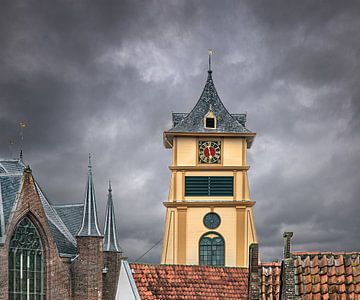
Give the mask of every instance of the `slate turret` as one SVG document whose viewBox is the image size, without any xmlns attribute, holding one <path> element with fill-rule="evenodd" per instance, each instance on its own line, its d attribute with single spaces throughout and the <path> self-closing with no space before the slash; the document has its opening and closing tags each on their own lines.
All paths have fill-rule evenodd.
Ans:
<svg viewBox="0 0 360 300">
<path fill-rule="evenodd" d="M 111 182 L 109 180 L 108 196 L 106 214 L 105 218 L 104 233 L 104 243 L 103 247 L 104 255 L 104 263 L 103 288 L 104 292 L 103 299 L 114 299 L 116 294 L 116 289 L 122 255 L 120 247 L 118 246 L 115 215 L 112 194 Z"/>
<path fill-rule="evenodd" d="M 81 227 L 76 237 L 78 250 L 78 256 L 75 258 L 73 267 L 74 269 L 74 300 L 86 299 L 93 300 L 98 299 L 102 299 L 103 295 L 103 280 L 102 275 L 104 267 L 103 238 L 99 229 L 97 215 L 95 191 L 93 180 L 91 157 L 89 153 L 89 158 L 88 175 L 87 180 L 82 223 Z"/>
</svg>

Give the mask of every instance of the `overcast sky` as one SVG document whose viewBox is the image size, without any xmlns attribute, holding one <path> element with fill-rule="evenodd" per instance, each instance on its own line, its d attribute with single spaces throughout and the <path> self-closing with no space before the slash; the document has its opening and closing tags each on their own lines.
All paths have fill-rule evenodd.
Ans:
<svg viewBox="0 0 360 300">
<path fill-rule="evenodd" d="M 213 78 L 221 99 L 231 113 L 248 113 L 248 129 L 258 134 L 249 154 L 249 176 L 252 199 L 256 201 L 255 218 L 263 261 L 282 257 L 282 231 L 294 231 L 293 250 L 359 250 L 360 204 L 360 3 L 356 1 L 49 1 L 12 1 L 1 1 L 0 16 L 0 157 L 10 157 L 9 140 L 16 140 L 11 156 L 17 156 L 19 147 L 19 121 L 25 121 L 29 126 L 24 131 L 24 160 L 31 165 L 35 177 L 53 204 L 78 203 L 83 202 L 86 178 L 88 152 L 92 152 L 99 219 L 103 224 L 108 180 L 112 178 L 119 242 L 129 260 L 134 260 L 161 238 L 165 214 L 162 202 L 167 199 L 171 151 L 163 148 L 161 132 L 171 127 L 171 112 L 189 112 L 199 98 L 207 76 L 207 48 L 213 48 Z M 158 262 L 161 250 L 159 244 L 142 261 Z"/>
</svg>

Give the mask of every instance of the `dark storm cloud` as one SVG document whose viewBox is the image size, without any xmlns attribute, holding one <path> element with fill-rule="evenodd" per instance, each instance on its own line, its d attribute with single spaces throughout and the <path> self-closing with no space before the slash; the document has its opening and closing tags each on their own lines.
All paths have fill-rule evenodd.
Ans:
<svg viewBox="0 0 360 300">
<path fill-rule="evenodd" d="M 102 222 L 105 208 L 107 179 L 112 177 L 120 243 L 131 259 L 135 259 L 161 238 L 165 210 L 160 203 L 166 200 L 168 190 L 170 153 L 162 147 L 162 131 L 170 126 L 170 111 L 189 111 L 198 99 L 206 78 L 206 49 L 214 48 L 214 80 L 221 98 L 229 110 L 235 113 L 247 111 L 249 128 L 259 133 L 249 154 L 250 182 L 253 200 L 257 201 L 255 215 L 263 258 L 281 257 L 281 235 L 284 230 L 295 230 L 294 248 L 300 250 L 356 250 L 359 221 L 358 187 L 360 154 L 359 126 L 360 101 L 359 97 L 360 7 L 357 2 L 321 1 L 228 1 L 224 2 L 160 1 L 9 1 L 3 3 L 0 12 L 0 127 L 0 152 L 3 157 L 9 156 L 8 140 L 18 138 L 18 121 L 26 121 L 24 148 L 26 161 L 31 164 L 36 178 L 54 203 L 71 203 L 83 201 L 88 151 L 93 153 L 95 180 L 100 218 Z M 160 249 L 158 245 L 144 260 L 158 261 Z"/>
</svg>

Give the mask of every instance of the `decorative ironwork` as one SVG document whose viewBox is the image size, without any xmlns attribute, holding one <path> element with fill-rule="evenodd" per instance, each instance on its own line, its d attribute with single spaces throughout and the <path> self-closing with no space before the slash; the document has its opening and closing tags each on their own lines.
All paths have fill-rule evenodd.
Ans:
<svg viewBox="0 0 360 300">
<path fill-rule="evenodd" d="M 9 260 L 9 300 L 16 299 L 45 299 L 44 286 L 44 265 L 43 248 L 39 234 L 36 228 L 29 218 L 25 217 L 18 225 L 10 241 Z"/>
<path fill-rule="evenodd" d="M 202 236 L 199 243 L 199 265 L 220 266 L 225 266 L 225 243 L 223 237 L 217 233 L 211 232 Z"/>
</svg>

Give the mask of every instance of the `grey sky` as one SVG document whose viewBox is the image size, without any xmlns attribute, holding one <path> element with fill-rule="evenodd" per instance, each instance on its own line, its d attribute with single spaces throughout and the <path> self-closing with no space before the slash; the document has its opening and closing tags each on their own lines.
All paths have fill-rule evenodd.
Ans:
<svg viewBox="0 0 360 300">
<path fill-rule="evenodd" d="M 256 202 L 255 217 L 262 256 L 266 260 L 281 257 L 282 231 L 295 230 L 293 250 L 359 250 L 360 204 L 360 117 L 360 3 L 356 1 L 70 1 L 59 1 L 2 1 L 0 14 L 0 157 L 9 157 L 9 140 L 15 139 L 14 154 L 18 151 L 19 121 L 27 121 L 23 148 L 25 159 L 32 167 L 34 175 L 54 204 L 83 202 L 86 178 L 87 152 L 93 153 L 95 183 L 100 221 L 104 221 L 107 181 L 111 177 L 120 244 L 130 259 L 135 259 L 162 237 L 165 208 L 161 205 L 168 195 L 170 152 L 162 147 L 162 131 L 170 127 L 171 112 L 189 112 L 198 99 L 206 80 L 207 48 L 213 48 L 213 78 L 221 99 L 231 113 L 248 112 L 248 128 L 258 133 L 249 155 L 251 168 L 249 172 L 252 197 Z M 160 247 L 156 247 L 144 260 L 155 262 L 159 261 Z"/>
</svg>

